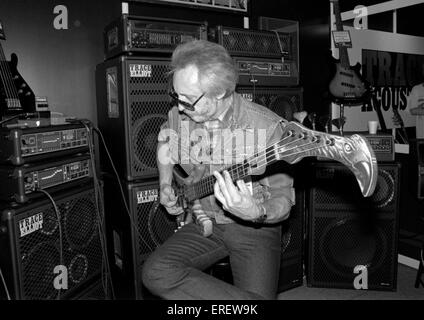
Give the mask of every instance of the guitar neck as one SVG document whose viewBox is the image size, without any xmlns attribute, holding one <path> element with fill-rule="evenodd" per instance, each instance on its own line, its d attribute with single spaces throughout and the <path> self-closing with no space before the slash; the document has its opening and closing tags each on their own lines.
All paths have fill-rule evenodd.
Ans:
<svg viewBox="0 0 424 320">
<path fill-rule="evenodd" d="M 377 162 L 373 151 L 368 141 L 360 135 L 353 135 L 350 137 L 342 137 L 312 130 L 296 122 L 285 122 L 283 126 L 283 132 L 281 140 L 239 163 L 226 168 L 228 171 L 233 181 L 241 180 L 250 175 L 254 174 L 258 170 L 276 162 L 282 160 L 290 164 L 294 164 L 306 157 L 318 157 L 330 159 L 340 162 L 345 165 L 355 174 L 362 193 L 366 197 L 371 195 L 374 191 L 377 180 Z M 210 175 L 191 185 L 185 185 L 178 190 L 179 195 L 184 194 L 185 199 L 189 202 L 208 196 L 214 192 L 214 185 L 216 180 L 214 175 Z"/>
<path fill-rule="evenodd" d="M 1 42 L 0 44 L 0 80 L 2 83 L 5 95 L 5 100 L 6 106 L 8 110 L 18 110 L 22 109 L 17 90 L 15 84 L 13 80 L 13 76 L 8 62 L 6 59 Z"/>
<path fill-rule="evenodd" d="M 264 150 L 257 153 L 251 157 L 238 164 L 230 166 L 220 171 L 221 175 L 225 170 L 229 172 L 232 181 L 242 180 L 251 175 L 256 170 L 276 162 L 279 160 L 275 151 L 275 145 L 269 147 Z M 184 186 L 184 193 L 188 201 L 193 201 L 207 196 L 214 193 L 214 186 L 216 179 L 214 175 L 210 175 L 193 184 L 188 186 Z"/>
</svg>

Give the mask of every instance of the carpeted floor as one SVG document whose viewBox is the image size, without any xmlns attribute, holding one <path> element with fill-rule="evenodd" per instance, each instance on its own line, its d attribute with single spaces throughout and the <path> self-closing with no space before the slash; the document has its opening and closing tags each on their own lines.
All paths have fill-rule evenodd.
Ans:
<svg viewBox="0 0 424 320">
<path fill-rule="evenodd" d="M 417 270 L 399 263 L 398 268 L 397 290 L 395 292 L 391 291 L 359 290 L 349 289 L 317 288 L 308 287 L 305 280 L 302 286 L 283 292 L 278 295 L 278 300 L 424 300 L 424 289 L 421 285 L 418 289 L 414 287 L 417 271 Z"/>
</svg>

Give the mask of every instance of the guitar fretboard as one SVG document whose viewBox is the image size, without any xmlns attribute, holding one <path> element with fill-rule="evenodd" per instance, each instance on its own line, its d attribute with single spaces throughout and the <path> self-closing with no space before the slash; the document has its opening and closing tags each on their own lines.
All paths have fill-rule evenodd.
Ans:
<svg viewBox="0 0 424 320">
<path fill-rule="evenodd" d="M 275 146 L 271 146 L 260 152 L 256 153 L 251 157 L 245 160 L 241 163 L 228 167 L 220 171 L 221 175 L 226 169 L 228 171 L 233 181 L 241 180 L 247 177 L 252 174 L 256 168 L 263 167 L 278 161 L 277 155 L 274 151 Z M 214 192 L 214 186 L 216 179 L 214 175 L 211 175 L 202 179 L 198 182 L 188 186 L 184 186 L 184 193 L 189 201 L 193 201 L 207 196 Z"/>
</svg>

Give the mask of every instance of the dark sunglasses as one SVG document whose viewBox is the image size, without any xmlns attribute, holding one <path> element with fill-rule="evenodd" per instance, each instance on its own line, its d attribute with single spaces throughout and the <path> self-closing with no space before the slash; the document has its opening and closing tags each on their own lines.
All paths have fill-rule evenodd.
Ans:
<svg viewBox="0 0 424 320">
<path fill-rule="evenodd" d="M 171 89 L 168 93 L 171 98 L 174 105 L 181 105 L 186 109 L 190 111 L 194 111 L 195 110 L 194 108 L 195 106 L 205 94 L 206 93 L 204 93 L 197 98 L 193 103 L 188 103 L 190 102 L 183 101 L 178 98 L 178 95 L 172 87 Z"/>
</svg>

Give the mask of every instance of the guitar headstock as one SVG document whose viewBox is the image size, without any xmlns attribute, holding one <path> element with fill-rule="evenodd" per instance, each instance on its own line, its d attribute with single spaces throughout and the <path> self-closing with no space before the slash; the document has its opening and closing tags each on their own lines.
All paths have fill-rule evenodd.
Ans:
<svg viewBox="0 0 424 320">
<path fill-rule="evenodd" d="M 398 125 L 402 127 L 402 128 L 404 127 L 404 123 L 402 118 L 398 110 L 398 109 L 393 107 L 392 109 L 393 113 L 393 121 L 395 125 Z"/>
<path fill-rule="evenodd" d="M 374 191 L 376 185 L 378 173 L 377 163 L 375 155 L 368 141 L 363 137 L 357 134 L 347 137 L 343 137 L 326 133 L 311 130 L 296 122 L 288 122 L 283 129 L 283 134 L 282 139 L 273 147 L 278 160 L 283 160 L 291 164 L 295 163 L 306 157 L 319 157 L 337 161 L 343 163 L 355 174 L 362 193 L 366 197 L 370 196 Z"/>
</svg>

